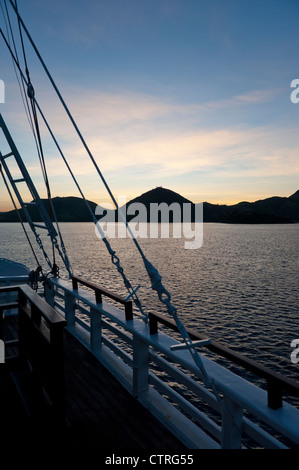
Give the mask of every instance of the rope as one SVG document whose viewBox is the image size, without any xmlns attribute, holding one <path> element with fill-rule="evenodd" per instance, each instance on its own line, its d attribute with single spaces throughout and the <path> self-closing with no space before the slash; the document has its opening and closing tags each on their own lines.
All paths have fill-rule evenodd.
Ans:
<svg viewBox="0 0 299 470">
<path fill-rule="evenodd" d="M 122 275 L 124 283 L 129 293 L 133 298 L 135 304 L 141 313 L 145 321 L 149 320 L 148 319 L 148 315 L 144 311 L 140 301 L 133 288 L 126 276 L 118 258 L 115 252 L 111 247 L 108 241 L 105 237 L 104 231 L 101 235 L 111 257 L 112 262 L 117 268 L 119 273 Z M 34 95 L 34 98 L 35 103 L 52 138 L 70 173 L 72 178 L 76 185 L 95 224 L 98 222 L 89 205 L 68 163 L 50 127 L 48 122 L 45 117 Z M 8 42 L 2 30 L 0 28 L 0 33 L 2 36 L 19 71 L 24 82 L 28 87 L 28 83 L 22 71 L 18 61 L 14 55 Z M 62 248 L 65 254 L 66 261 L 68 261 L 60 231 L 59 226 L 58 227 L 58 232 L 60 236 Z M 99 231 L 101 231 L 100 227 L 98 226 Z M 56 245 L 57 249 L 60 248 Z M 40 240 L 38 244 L 41 244 Z M 70 277 L 71 274 L 69 270 Z M 55 245 L 55 239 L 54 242 Z"/>
<path fill-rule="evenodd" d="M 206 372 L 201 359 L 195 347 L 192 347 L 192 342 L 184 326 L 178 317 L 176 307 L 171 304 L 171 296 L 162 283 L 162 278 L 157 270 L 149 261 L 144 254 L 139 244 L 134 236 L 122 211 L 119 211 L 122 219 L 125 224 L 138 251 L 143 259 L 144 265 L 151 282 L 152 289 L 156 291 L 160 300 L 166 307 L 169 314 L 172 315 L 183 338 L 186 344 L 190 346 L 189 350 L 192 357 L 202 374 L 206 386 L 210 386 L 219 400 L 219 397 L 214 385 L 213 381 Z M 64 100 L 55 83 L 38 50 L 25 25 L 12 1 L 9 1 L 13 7 L 18 18 L 19 24 L 21 24 L 50 81 L 81 141 L 95 168 L 114 204 L 116 209 L 118 209 L 118 204 L 111 190 L 88 147 Z M 103 239 L 111 255 L 112 261 L 117 267 L 119 272 L 123 275 L 123 270 L 119 264 L 119 260 L 105 236 Z M 125 278 L 125 283 L 128 288 L 127 280 Z"/>
<path fill-rule="evenodd" d="M 14 55 L 11 48 L 8 35 L 8 42 L 5 37 L 1 29 L 0 32 L 10 52 L 12 58 L 15 71 L 16 72 L 15 66 L 17 66 L 20 74 L 24 95 L 23 97 L 21 86 L 17 73 L 16 74 L 19 85 L 26 114 L 33 134 L 44 180 L 47 192 L 49 213 L 51 220 L 54 219 L 57 227 L 57 231 L 60 239 L 61 251 L 59 247 L 56 238 L 51 235 L 53 263 L 51 272 L 58 277 L 59 269 L 56 263 L 55 251 L 54 247 L 58 250 L 59 254 L 63 261 L 71 278 L 72 274 L 69 260 L 68 258 L 60 229 L 52 201 L 49 181 L 47 173 L 41 137 L 39 127 L 38 118 L 36 110 L 36 102 L 34 89 L 30 79 L 29 69 L 19 20 L 18 22 L 24 60 L 27 78 L 27 82 L 21 68 L 16 47 L 7 6 L 5 1 L 5 6 L 16 57 Z M 8 34 L 8 28 L 2 5 L 1 6 L 2 13 L 5 21 L 7 32 Z M 40 238 L 37 238 L 38 245 L 42 246 Z M 27 95 L 25 92 L 24 83 L 27 85 Z M 31 105 L 31 112 L 28 102 L 28 97 Z M 14 5 L 17 9 L 17 0 Z M 33 119 L 31 115 L 32 111 Z M 38 236 L 35 231 L 35 235 Z"/>
<path fill-rule="evenodd" d="M 37 139 L 35 135 L 29 107 L 24 85 L 21 74 L 20 73 L 21 81 L 19 78 L 16 68 L 15 60 L 11 57 L 15 74 L 17 79 L 20 91 L 21 97 L 25 111 L 29 124 L 34 134 L 35 140 Z M 0 4 L 2 13 L 6 27 L 8 40 L 10 46 L 9 30 L 12 40 L 16 57 L 19 64 L 19 60 L 16 45 L 12 28 L 6 0 L 4 0 L 5 10 L 7 16 L 7 21 L 3 10 L 2 4 Z M 9 24 L 9 29 L 7 28 Z M 8 19 L 8 25 L 7 23 Z"/>
<path fill-rule="evenodd" d="M 51 201 L 51 194 L 50 187 L 45 161 L 40 131 L 37 113 L 36 110 L 34 96 L 35 98 L 35 91 L 31 81 L 28 65 L 24 44 L 20 21 L 18 15 L 18 25 L 23 55 L 25 66 L 25 70 L 27 77 L 28 84 L 27 87 L 27 94 L 29 98 L 32 112 L 35 131 L 37 138 L 38 150 L 38 154 L 40 162 L 42 172 L 47 192 L 49 212 L 51 220 L 53 220 L 53 206 L 50 201 Z M 52 242 L 53 262 L 53 266 L 56 266 L 56 261 L 54 245 Z M 18 11 L 17 0 L 15 0 L 15 6 L 17 13 Z"/>
<path fill-rule="evenodd" d="M 54 245 L 57 250 L 58 250 L 59 254 L 65 265 L 70 277 L 72 276 L 70 265 L 66 252 L 61 233 L 58 224 L 54 209 L 53 210 L 56 221 L 57 226 L 59 235 L 61 241 L 62 251 L 60 249 L 57 241 L 55 237 L 50 233 L 51 238 L 52 246 Z M 44 256 L 51 270 L 51 273 L 58 275 L 58 268 L 56 264 L 52 265 L 52 264 L 44 248 L 41 240 L 39 236 L 36 231 L 34 226 L 30 226 L 36 238 L 36 240 L 43 253 Z M 10 53 L 12 58 L 20 73 L 20 74 L 26 85 L 28 85 L 19 63 L 19 62 L 14 55 L 9 43 L 0 27 L 0 33 L 5 42 L 6 45 Z M 33 131 L 34 134 L 34 128 Z"/>
</svg>

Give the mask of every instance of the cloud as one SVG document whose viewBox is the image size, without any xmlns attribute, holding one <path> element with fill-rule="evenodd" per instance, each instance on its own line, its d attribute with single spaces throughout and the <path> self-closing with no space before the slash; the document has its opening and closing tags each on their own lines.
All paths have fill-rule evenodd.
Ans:
<svg viewBox="0 0 299 470">
<path fill-rule="evenodd" d="M 283 90 L 277 89 L 268 89 L 264 90 L 254 90 L 241 95 L 236 95 L 226 99 L 211 101 L 204 104 L 202 109 L 206 109 L 213 108 L 211 109 L 227 108 L 244 106 L 258 104 L 266 103 L 271 101 Z"/>
<path fill-rule="evenodd" d="M 73 116 L 86 135 L 92 136 L 96 134 L 102 134 L 114 127 L 119 133 L 132 126 L 150 126 L 154 123 L 156 127 L 176 124 L 185 127 L 184 122 L 187 118 L 188 125 L 192 121 L 204 124 L 204 120 L 208 111 L 212 112 L 218 109 L 245 107 L 268 102 L 274 99 L 281 91 L 277 89 L 265 90 L 256 90 L 240 95 L 233 96 L 226 99 L 205 102 L 189 103 L 176 102 L 165 97 L 161 98 L 146 94 L 129 92 L 125 90 L 107 93 L 102 93 L 95 89 L 85 89 L 79 86 L 70 86 L 66 84 L 62 86 L 64 92 L 65 100 Z M 54 124 L 57 134 L 63 137 L 68 133 L 67 120 L 65 112 L 55 97 L 50 96 L 48 92 L 41 90 L 39 94 L 42 109 L 46 109 L 50 123 Z M 113 135 L 117 140 L 117 134 Z"/>
<path fill-rule="evenodd" d="M 237 178 L 243 175 L 254 177 L 263 175 L 272 176 L 299 173 L 297 154 L 297 132 L 268 126 L 251 126 L 243 124 L 231 125 L 221 122 L 216 125 L 208 127 L 204 122 L 208 111 L 212 114 L 219 109 L 253 106 L 272 100 L 280 90 L 258 90 L 235 96 L 228 99 L 203 103 L 178 103 L 143 94 L 123 92 L 113 93 L 98 93 L 93 90 L 84 90 L 72 87 L 68 89 L 66 101 L 71 103 L 71 111 L 95 159 L 104 175 L 112 176 L 115 181 L 123 176 L 138 175 L 153 181 L 163 178 L 172 178 L 195 173 L 207 173 L 228 178 Z M 94 167 L 64 112 L 48 94 L 41 94 L 43 102 L 42 108 L 47 110 L 47 117 L 60 143 L 64 153 L 75 175 L 84 178 L 90 177 L 90 187 L 92 175 L 96 174 Z M 67 168 L 48 137 L 45 133 L 46 160 L 49 176 L 54 180 L 67 174 Z M 32 173 L 37 175 L 39 171 L 35 163 L 29 163 Z"/>
<path fill-rule="evenodd" d="M 272 128 L 262 127 L 253 129 L 232 127 L 222 129 L 176 133 L 166 132 L 152 132 L 149 136 L 132 140 L 125 135 L 119 137 L 116 143 L 111 137 L 99 138 L 95 137 L 89 141 L 90 147 L 100 168 L 104 174 L 122 175 L 124 172 L 131 173 L 137 172 L 151 175 L 152 178 L 171 177 L 197 172 L 208 172 L 215 175 L 225 175 L 231 178 L 240 176 L 283 175 L 299 173 L 295 133 L 289 132 L 287 137 L 284 130 L 275 129 L 275 136 Z M 95 170 L 87 155 L 74 144 L 66 147 L 66 152 L 70 157 L 68 161 L 76 175 L 94 175 Z M 65 165 L 51 158 L 48 162 L 49 173 L 53 176 L 62 175 L 65 171 Z"/>
</svg>

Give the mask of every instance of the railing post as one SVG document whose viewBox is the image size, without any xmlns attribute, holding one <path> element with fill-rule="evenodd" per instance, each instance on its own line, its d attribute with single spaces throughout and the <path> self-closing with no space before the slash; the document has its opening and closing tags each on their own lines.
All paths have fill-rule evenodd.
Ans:
<svg viewBox="0 0 299 470">
<path fill-rule="evenodd" d="M 55 294 L 55 289 L 53 285 L 49 282 L 45 281 L 44 286 L 44 294 L 46 302 L 53 308 L 54 308 Z"/>
<path fill-rule="evenodd" d="M 243 412 L 242 408 L 238 405 L 229 397 L 224 395 L 222 415 L 222 426 L 221 447 L 224 449 L 240 449 L 241 445 L 242 430 L 243 418 Z"/>
<path fill-rule="evenodd" d="M 127 321 L 132 320 L 133 318 L 133 306 L 131 300 L 130 302 L 126 302 L 125 305 L 125 316 Z"/>
<path fill-rule="evenodd" d="M 76 298 L 71 294 L 66 291 L 65 292 L 65 317 L 67 324 L 67 328 L 71 328 L 75 326 L 75 308 Z"/>
<path fill-rule="evenodd" d="M 77 290 L 78 288 L 78 282 L 76 278 L 74 277 L 72 277 L 72 284 L 73 290 Z"/>
<path fill-rule="evenodd" d="M 273 409 L 275 410 L 281 408 L 282 404 L 282 386 L 279 382 L 269 378 L 267 381 L 268 393 L 268 406 Z"/>
<path fill-rule="evenodd" d="M 96 309 L 91 307 L 90 310 L 90 346 L 92 353 L 96 353 L 100 352 L 102 345 L 102 316 L 100 312 Z"/>
<path fill-rule="evenodd" d="M 149 368 L 148 364 L 149 358 L 149 345 L 143 341 L 134 334 L 133 341 L 133 395 L 136 396 L 145 391 L 148 390 L 148 374 Z"/>
<path fill-rule="evenodd" d="M 158 333 L 158 322 L 156 317 L 150 312 L 149 315 L 149 320 L 150 334 L 153 335 Z"/>
</svg>

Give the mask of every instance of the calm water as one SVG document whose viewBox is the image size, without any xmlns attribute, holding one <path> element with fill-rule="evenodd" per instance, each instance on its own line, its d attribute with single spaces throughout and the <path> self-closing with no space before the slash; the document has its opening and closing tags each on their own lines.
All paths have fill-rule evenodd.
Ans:
<svg viewBox="0 0 299 470">
<path fill-rule="evenodd" d="M 298 255 L 299 239 L 299 224 L 289 225 L 244 225 L 204 224 L 204 236 L 202 248 L 195 250 L 185 250 L 183 239 L 141 239 L 140 244 L 149 260 L 157 267 L 163 279 L 165 287 L 171 292 L 173 304 L 177 307 L 181 318 L 187 326 L 204 333 L 217 340 L 299 381 L 299 364 L 292 364 L 290 357 L 292 350 L 290 344 L 293 339 L 299 338 L 299 259 Z M 127 295 L 122 279 L 111 262 L 104 243 L 96 237 L 93 223 L 65 223 L 60 226 L 74 273 L 94 280 L 120 294 Z M 112 245 L 118 255 L 127 275 L 133 286 L 140 284 L 139 297 L 146 311 L 164 310 L 150 287 L 150 283 L 139 254 L 130 238 L 110 240 Z M 1 256 L 24 263 L 33 269 L 37 266 L 19 224 L 0 224 Z"/>
</svg>

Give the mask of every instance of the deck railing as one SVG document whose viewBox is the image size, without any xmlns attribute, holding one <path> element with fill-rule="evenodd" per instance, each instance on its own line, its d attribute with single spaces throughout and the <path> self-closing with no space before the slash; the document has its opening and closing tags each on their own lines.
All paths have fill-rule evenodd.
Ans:
<svg viewBox="0 0 299 470">
<path fill-rule="evenodd" d="M 282 406 L 283 400 L 283 393 L 284 391 L 288 392 L 291 396 L 299 398 L 299 384 L 288 378 L 279 374 L 249 358 L 211 339 L 204 347 L 209 350 L 226 359 L 261 378 L 265 380 L 267 384 L 268 402 L 268 406 L 273 409 L 278 409 Z M 149 313 L 149 319 L 151 335 L 158 332 L 158 323 L 162 324 L 175 331 L 178 331 L 175 321 L 165 317 L 166 316 L 156 313 Z M 192 329 L 186 328 L 187 332 L 192 340 L 203 340 L 205 337 Z"/>
<path fill-rule="evenodd" d="M 267 392 L 237 375 L 210 358 L 200 354 L 208 375 L 213 379 L 219 398 L 203 384 L 202 375 L 188 351 L 184 350 L 174 350 L 170 347 L 178 344 L 177 339 L 157 328 L 158 321 L 172 327 L 165 318 L 157 314 L 151 314 L 149 325 L 135 316 L 127 320 L 125 312 L 117 306 L 95 298 L 95 292 L 102 289 L 86 281 L 74 284 L 58 279 L 53 279 L 46 287 L 45 294 L 47 301 L 65 316 L 68 330 L 82 342 L 118 379 L 125 387 L 167 427 L 190 448 L 234 448 L 249 447 L 282 448 L 299 445 L 299 410 L 283 400 L 279 409 L 270 408 Z M 265 378 L 279 383 L 279 388 L 285 387 L 297 391 L 297 385 L 260 367 L 257 372 L 263 373 Z M 212 342 L 210 349 L 234 359 L 243 365 L 247 360 L 229 350 Z M 198 339 L 198 334 L 192 333 L 193 337 Z"/>
<path fill-rule="evenodd" d="M 73 289 L 77 290 L 80 284 L 90 288 L 95 292 L 96 303 L 102 303 L 103 296 L 105 296 L 125 306 L 125 310 L 126 320 L 131 320 L 133 317 L 133 308 L 132 301 L 124 299 L 122 297 L 115 294 L 106 289 L 81 277 L 73 276 L 72 279 L 72 283 Z"/>
</svg>

